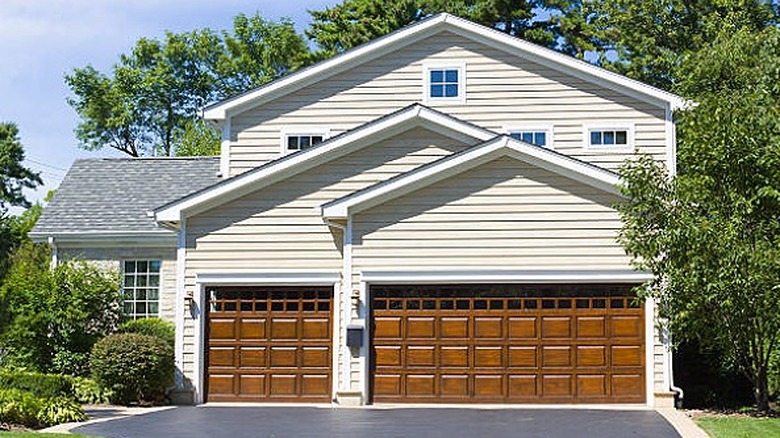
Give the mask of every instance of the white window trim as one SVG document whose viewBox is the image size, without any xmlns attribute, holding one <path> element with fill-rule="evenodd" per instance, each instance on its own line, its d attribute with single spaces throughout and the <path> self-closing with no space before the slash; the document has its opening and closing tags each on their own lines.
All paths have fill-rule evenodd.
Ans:
<svg viewBox="0 0 780 438">
<path fill-rule="evenodd" d="M 585 151 L 598 152 L 633 152 L 635 145 L 635 124 L 628 122 L 606 122 L 594 124 L 583 124 L 583 148 Z M 590 133 L 595 130 L 627 130 L 627 145 L 590 145 Z"/>
<path fill-rule="evenodd" d="M 280 132 L 280 152 L 281 156 L 298 151 L 292 151 L 287 149 L 287 136 L 322 136 L 324 141 L 330 137 L 330 127 L 321 126 L 297 125 L 283 126 Z"/>
<path fill-rule="evenodd" d="M 513 125 L 505 126 L 503 130 L 504 134 L 510 135 L 511 133 L 528 131 L 541 132 L 545 132 L 546 136 L 546 140 L 547 144 L 543 148 L 548 149 L 554 150 L 553 132 L 554 130 L 552 124 L 530 124 L 526 125 L 520 124 L 522 125 Z"/>
<path fill-rule="evenodd" d="M 463 104 L 466 100 L 466 62 L 425 62 L 422 69 L 423 79 L 422 102 L 433 104 Z M 430 70 L 445 69 L 458 70 L 458 97 L 429 97 L 430 87 Z"/>
<path fill-rule="evenodd" d="M 163 257 L 140 257 L 138 258 L 124 258 L 120 259 L 121 284 L 122 302 L 123 307 L 125 300 L 124 294 L 125 290 L 125 277 L 127 274 L 125 267 L 125 262 L 145 262 L 149 263 L 154 262 L 159 262 L 159 267 L 157 273 L 158 279 L 157 292 L 157 296 L 156 300 L 145 299 L 146 300 L 136 300 L 135 297 L 131 300 L 134 304 L 140 301 L 148 304 L 152 302 L 156 301 L 157 305 L 157 312 L 152 314 L 147 310 L 144 316 L 140 316 L 135 310 L 135 307 L 130 315 L 123 315 L 127 317 L 132 315 L 131 319 L 135 320 L 146 317 L 155 318 L 160 318 L 161 308 L 160 310 L 162 287 Z M 149 289 L 154 288 L 147 284 L 144 288 Z M 147 264 L 147 276 L 151 273 Z M 134 290 L 139 287 L 135 285 L 131 288 Z M 133 274 L 138 274 L 138 271 L 134 271 Z"/>
</svg>

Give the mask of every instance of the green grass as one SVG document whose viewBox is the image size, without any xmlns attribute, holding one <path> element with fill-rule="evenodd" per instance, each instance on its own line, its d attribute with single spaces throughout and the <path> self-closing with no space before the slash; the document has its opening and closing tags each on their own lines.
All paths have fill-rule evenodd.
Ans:
<svg viewBox="0 0 780 438">
<path fill-rule="evenodd" d="M 780 437 L 780 418 L 718 417 L 704 417 L 696 419 L 696 423 L 709 434 L 712 438 L 759 438 Z"/>
<path fill-rule="evenodd" d="M 0 432 L 0 437 L 28 438 L 95 438 L 83 435 L 71 434 L 42 433 L 30 432 Z"/>
</svg>

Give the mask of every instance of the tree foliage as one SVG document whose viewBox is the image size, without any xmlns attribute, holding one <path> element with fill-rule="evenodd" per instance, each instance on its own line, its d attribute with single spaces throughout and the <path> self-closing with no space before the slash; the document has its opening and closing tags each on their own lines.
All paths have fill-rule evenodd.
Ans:
<svg viewBox="0 0 780 438">
<path fill-rule="evenodd" d="M 45 372 L 50 371 L 79 375 L 86 371 L 88 354 L 93 344 L 99 339 L 115 330 L 119 320 L 119 281 L 117 273 L 75 260 L 63 262 L 54 269 L 50 269 L 49 251 L 45 245 L 28 243 L 21 246 L 14 254 L 11 268 L 0 290 L 0 365 Z"/>
<path fill-rule="evenodd" d="M 234 20 L 232 32 L 216 32 L 210 29 L 181 33 L 167 33 L 163 39 L 141 38 L 128 53 L 122 54 L 108 75 L 89 66 L 75 70 L 64 78 L 74 95 L 67 100 L 81 119 L 75 131 L 81 147 L 88 150 L 99 150 L 107 146 L 131 156 L 169 156 L 175 153 L 212 152 L 218 147 L 213 138 L 196 120 L 200 109 L 208 104 L 224 99 L 282 76 L 306 63 L 309 57 L 305 42 L 287 18 L 277 22 L 265 20 L 258 15 L 250 16 L 239 14 Z M 192 145 L 192 139 L 207 141 L 205 145 Z"/>
<path fill-rule="evenodd" d="M 556 49 L 568 54 L 583 58 L 587 51 L 595 49 L 599 39 L 589 24 L 589 8 L 580 1 L 546 0 L 408 0 L 346 0 L 339 4 L 321 11 L 310 11 L 313 21 L 305 34 L 316 42 L 321 51 L 320 56 L 331 56 L 394 31 L 436 13 L 447 12 L 533 42 Z"/>
<path fill-rule="evenodd" d="M 0 123 L 0 214 L 5 214 L 9 206 L 16 206 L 29 207 L 30 203 L 23 194 L 23 189 L 33 189 L 42 183 L 40 176 L 23 165 L 25 155 L 18 133 L 18 127 L 12 123 Z"/>
<path fill-rule="evenodd" d="M 659 314 L 667 320 L 672 333 L 680 339 L 691 339 L 726 352 L 754 383 L 757 407 L 763 411 L 768 409 L 767 375 L 771 356 L 780 341 L 780 67 L 780 30 L 770 27 L 758 33 L 745 28 L 725 30 L 711 43 L 698 52 L 687 56 L 681 66 L 681 87 L 694 97 L 698 106 L 680 115 L 678 149 L 679 174 L 672 179 L 650 156 L 628 163 L 623 169 L 627 202 L 621 209 L 624 223 L 620 238 L 638 268 L 655 273 L 655 280 L 647 285 L 646 293 L 659 299 Z"/>
</svg>

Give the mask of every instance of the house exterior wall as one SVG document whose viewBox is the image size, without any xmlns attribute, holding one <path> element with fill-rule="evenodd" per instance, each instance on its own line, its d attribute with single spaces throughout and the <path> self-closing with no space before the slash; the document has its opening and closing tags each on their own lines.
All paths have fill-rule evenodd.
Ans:
<svg viewBox="0 0 780 438">
<path fill-rule="evenodd" d="M 527 126 L 549 126 L 552 131 L 553 149 L 609 169 L 616 169 L 630 154 L 586 151 L 583 145 L 585 126 L 591 124 L 632 124 L 635 129 L 635 144 L 640 152 L 650 154 L 659 160 L 665 160 L 667 138 L 664 108 L 624 95 L 453 33 L 443 32 L 379 58 L 234 116 L 230 119 L 229 175 L 239 174 L 278 157 L 281 152 L 281 131 L 290 127 L 326 127 L 333 136 L 414 103 L 422 103 L 463 120 L 500 133 L 506 129 Z M 466 100 L 463 104 L 423 102 L 423 68 L 426 63 L 465 63 L 466 79 Z"/>
<path fill-rule="evenodd" d="M 161 260 L 160 275 L 159 306 L 159 317 L 165 320 L 175 322 L 176 279 L 176 250 L 175 246 L 167 247 L 151 247 L 131 246 L 120 248 L 113 246 L 96 246 L 88 247 L 74 246 L 70 247 L 61 245 L 58 249 L 58 256 L 60 260 L 75 259 L 83 260 L 90 263 L 94 263 L 107 268 L 121 271 L 121 260 L 140 259 Z"/>
<path fill-rule="evenodd" d="M 273 185 L 212 210 L 188 218 L 186 230 L 186 262 L 184 278 L 185 290 L 192 291 L 197 288 L 197 275 L 209 272 L 217 272 L 222 274 L 265 271 L 298 271 L 327 270 L 341 274 L 343 263 L 343 236 L 341 230 L 324 224 L 318 207 L 323 204 L 461 150 L 469 145 L 423 128 L 418 127 L 368 146 L 351 154 Z M 191 311 L 185 311 L 184 330 L 183 373 L 190 380 L 195 378 L 197 358 L 194 323 Z M 340 356 L 339 364 L 347 364 L 347 352 L 342 349 L 334 353 Z M 342 306 L 338 306 L 341 318 L 346 320 L 348 310 Z M 335 296 L 334 303 L 342 302 L 344 296 Z"/>
</svg>

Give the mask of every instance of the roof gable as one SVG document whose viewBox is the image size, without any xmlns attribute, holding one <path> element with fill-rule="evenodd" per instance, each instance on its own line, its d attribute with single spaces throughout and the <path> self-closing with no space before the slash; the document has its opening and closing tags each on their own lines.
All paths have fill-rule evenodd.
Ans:
<svg viewBox="0 0 780 438">
<path fill-rule="evenodd" d="M 346 219 L 352 214 L 360 212 L 411 192 L 459 174 L 483 164 L 504 156 L 509 156 L 530 164 L 573 179 L 613 194 L 618 194 L 619 176 L 615 173 L 590 164 L 547 149 L 525 143 L 506 136 L 501 136 L 456 154 L 451 155 L 407 173 L 359 191 L 345 197 L 324 204 L 321 208 L 322 217 L 327 220 Z"/>
<path fill-rule="evenodd" d="M 212 120 L 222 120 L 337 74 L 438 33 L 448 31 L 503 50 L 576 77 L 661 106 L 670 105 L 674 110 L 687 104 L 681 97 L 558 52 L 511 36 L 501 32 L 446 13 L 441 13 L 416 23 L 282 78 L 235 97 L 210 106 L 204 109 L 204 118 Z"/>
<path fill-rule="evenodd" d="M 184 216 L 210 209 L 297 174 L 371 144 L 418 126 L 471 144 L 493 138 L 498 134 L 459 120 L 419 104 L 415 104 L 327 140 L 313 147 L 283 157 L 240 175 L 230 178 L 212 186 L 153 210 L 149 213 L 160 223 L 174 224 Z"/>
</svg>

